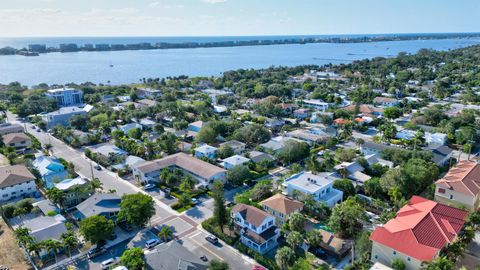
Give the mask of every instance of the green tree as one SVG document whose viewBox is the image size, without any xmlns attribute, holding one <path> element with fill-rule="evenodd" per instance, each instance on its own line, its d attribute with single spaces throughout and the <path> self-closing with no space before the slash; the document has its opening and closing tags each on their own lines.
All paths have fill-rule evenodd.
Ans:
<svg viewBox="0 0 480 270">
<path fill-rule="evenodd" d="M 79 229 L 84 238 L 92 243 L 98 243 L 99 241 L 108 239 L 112 233 L 114 228 L 114 225 L 112 221 L 103 216 L 96 215 L 94 216 L 88 217 L 81 221 Z"/>
<path fill-rule="evenodd" d="M 210 126 L 207 125 L 201 128 L 201 129 L 195 137 L 195 140 L 199 142 L 208 143 L 212 143 L 216 142 L 216 139 L 219 134 Z"/>
<path fill-rule="evenodd" d="M 295 250 L 300 247 L 300 246 L 303 242 L 303 238 L 301 233 L 296 231 L 291 231 L 288 235 L 286 241 L 289 246 L 294 250 Z"/>
<path fill-rule="evenodd" d="M 426 262 L 422 263 L 422 268 L 420 269 L 427 270 L 453 270 L 454 268 L 454 262 L 445 257 L 441 256 L 439 256 L 430 262 Z"/>
<path fill-rule="evenodd" d="M 404 270 L 406 267 L 405 263 L 400 259 L 397 258 L 392 261 L 392 268 L 395 270 Z"/>
<path fill-rule="evenodd" d="M 128 136 L 131 138 L 136 139 L 140 139 L 142 135 L 142 130 L 139 128 L 133 128 L 128 131 Z"/>
<path fill-rule="evenodd" d="M 309 148 L 307 144 L 303 142 L 299 142 L 294 140 L 288 140 L 285 144 L 285 145 L 277 154 L 277 158 L 286 164 L 298 161 L 307 157 L 308 157 L 309 153 Z"/>
<path fill-rule="evenodd" d="M 134 224 L 138 225 L 142 227 L 146 226 L 151 217 L 155 214 L 154 202 L 151 196 L 141 193 L 134 194 L 127 194 L 123 195 L 120 205 L 120 211 L 118 215 L 118 220 L 124 220 L 130 224 Z"/>
<path fill-rule="evenodd" d="M 288 270 L 289 267 L 294 263 L 295 259 L 295 254 L 293 250 L 289 247 L 285 246 L 283 247 L 278 249 L 275 256 L 275 260 L 280 270 Z"/>
<path fill-rule="evenodd" d="M 243 184 L 245 180 L 249 180 L 252 176 L 250 171 L 248 167 L 244 165 L 237 165 L 227 171 L 227 176 L 226 176 L 228 183 L 235 186 L 239 186 Z"/>
<path fill-rule="evenodd" d="M 158 234 L 158 237 L 164 241 L 165 242 L 166 242 L 170 239 L 172 239 L 174 235 L 173 231 L 170 226 L 166 226 L 166 224 L 164 227 L 163 225 Z"/>
<path fill-rule="evenodd" d="M 129 269 L 136 270 L 142 270 L 144 267 L 144 258 L 143 260 L 144 255 L 143 250 L 139 247 L 134 247 L 136 248 L 132 248 L 125 250 L 120 258 L 121 263 L 127 268 Z"/>
<path fill-rule="evenodd" d="M 338 204 L 333 208 L 332 213 L 329 220 L 328 225 L 331 228 L 342 237 L 346 237 L 347 238 L 355 236 L 363 228 L 361 221 L 365 219 L 365 211 L 362 205 L 357 201 L 355 197 L 351 197 L 339 204 Z"/>
<path fill-rule="evenodd" d="M 46 193 L 47 197 L 54 203 L 58 205 L 63 209 L 65 204 L 66 199 L 66 195 L 64 191 L 59 189 L 55 187 L 54 187 L 46 191 Z"/>
<path fill-rule="evenodd" d="M 224 261 L 213 260 L 209 262 L 208 270 L 229 270 L 230 268 L 228 264 Z"/>
<path fill-rule="evenodd" d="M 304 216 L 300 213 L 296 212 L 297 213 L 294 213 L 289 217 L 288 222 L 290 230 L 299 232 L 303 232 L 306 220 Z"/>
<path fill-rule="evenodd" d="M 355 188 L 351 180 L 347 179 L 340 179 L 334 181 L 333 187 L 342 191 L 343 191 L 344 195 L 344 198 L 350 197 L 355 195 L 356 193 Z"/>
<path fill-rule="evenodd" d="M 372 247 L 372 243 L 369 238 L 370 238 L 370 232 L 364 231 L 363 230 L 355 240 L 355 251 L 357 258 L 364 259 L 369 259 L 369 255 L 371 251 Z"/>
<path fill-rule="evenodd" d="M 228 145 L 221 145 L 217 150 L 218 157 L 222 159 L 224 159 L 234 155 L 234 150 Z"/>
<path fill-rule="evenodd" d="M 382 134 L 382 139 L 385 141 L 387 141 L 391 139 L 394 139 L 397 133 L 397 130 L 394 124 L 390 122 L 388 122 L 378 127 L 379 130 Z"/>
<path fill-rule="evenodd" d="M 320 246 L 323 241 L 323 237 L 319 230 L 315 229 L 311 230 L 306 232 L 306 239 L 310 245 L 316 248 L 320 247 Z"/>
<path fill-rule="evenodd" d="M 401 116 L 402 116 L 403 113 L 401 109 L 397 107 L 389 107 L 384 110 L 383 115 L 388 119 L 395 119 Z"/>
<path fill-rule="evenodd" d="M 227 210 L 225 204 L 225 198 L 223 186 L 221 182 L 215 182 L 213 186 L 212 192 L 212 196 L 214 200 L 214 203 L 213 216 L 217 225 L 219 226 L 222 232 L 223 232 L 224 226 L 228 223 L 228 219 Z"/>
</svg>

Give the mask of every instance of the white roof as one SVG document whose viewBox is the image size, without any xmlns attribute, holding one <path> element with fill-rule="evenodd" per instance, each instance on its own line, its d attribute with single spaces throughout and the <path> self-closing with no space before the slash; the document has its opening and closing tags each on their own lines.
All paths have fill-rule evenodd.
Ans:
<svg viewBox="0 0 480 270">
<path fill-rule="evenodd" d="M 60 190 L 67 190 L 76 185 L 83 185 L 87 183 L 87 180 L 80 178 L 82 177 L 79 177 L 71 179 L 66 179 L 60 182 L 55 184 L 55 187 Z"/>
<path fill-rule="evenodd" d="M 293 175 L 284 181 L 286 185 L 292 185 L 300 188 L 307 191 L 314 193 L 328 185 L 332 184 L 334 180 L 327 175 L 317 175 L 310 172 L 306 172 L 304 171 Z"/>
<path fill-rule="evenodd" d="M 218 148 L 205 144 L 201 146 L 194 149 L 196 151 L 203 153 L 215 152 L 217 149 Z"/>
<path fill-rule="evenodd" d="M 223 158 L 223 162 L 225 162 L 234 165 L 234 166 L 239 165 L 246 163 L 250 161 L 250 159 L 239 155 L 235 155 L 228 158 L 224 159 Z"/>
<path fill-rule="evenodd" d="M 325 106 L 329 104 L 321 100 L 317 99 L 304 99 L 303 102 L 309 104 L 320 105 Z"/>
</svg>

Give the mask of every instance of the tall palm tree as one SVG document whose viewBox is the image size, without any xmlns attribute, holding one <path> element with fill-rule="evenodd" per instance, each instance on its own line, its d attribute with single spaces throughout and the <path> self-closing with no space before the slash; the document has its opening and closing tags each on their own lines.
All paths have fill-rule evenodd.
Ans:
<svg viewBox="0 0 480 270">
<path fill-rule="evenodd" d="M 57 262 L 57 255 L 59 251 L 62 247 L 62 243 L 60 241 L 51 239 L 49 239 L 44 241 L 44 246 L 48 251 L 49 253 L 53 253 L 55 260 L 55 265 Z"/>
<path fill-rule="evenodd" d="M 62 234 L 61 237 L 62 243 L 64 248 L 68 250 L 69 256 L 70 258 L 71 256 L 71 251 L 77 247 L 78 245 L 78 240 L 75 236 L 72 230 Z"/>
<path fill-rule="evenodd" d="M 16 236 L 17 241 L 20 245 L 24 246 L 30 243 L 33 243 L 34 241 L 33 237 L 30 234 L 30 229 L 21 227 L 19 228 L 17 228 L 14 232 L 15 238 Z"/>
<path fill-rule="evenodd" d="M 427 270 L 450 270 L 454 269 L 454 262 L 445 257 L 441 256 L 430 262 L 426 262 L 422 263 L 422 268 L 420 269 Z"/>
<path fill-rule="evenodd" d="M 95 178 L 90 181 L 89 181 L 88 185 L 90 189 L 91 190 L 95 193 L 98 190 L 103 190 L 103 183 L 97 178 Z"/>
<path fill-rule="evenodd" d="M 46 191 L 46 193 L 47 197 L 54 203 L 60 206 L 61 209 L 64 209 L 66 199 L 66 195 L 65 192 L 55 187 L 54 187 Z"/>
<path fill-rule="evenodd" d="M 167 226 L 163 226 L 158 234 L 158 237 L 166 242 L 167 242 L 169 238 L 173 238 L 173 232 L 171 228 L 172 227 Z"/>
</svg>

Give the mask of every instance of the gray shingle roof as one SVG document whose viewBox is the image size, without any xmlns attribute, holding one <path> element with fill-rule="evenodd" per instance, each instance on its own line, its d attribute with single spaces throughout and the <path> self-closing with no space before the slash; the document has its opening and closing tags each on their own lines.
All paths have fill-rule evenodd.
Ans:
<svg viewBox="0 0 480 270">
<path fill-rule="evenodd" d="M 200 259 L 179 243 L 175 241 L 159 245 L 151 252 L 145 255 L 145 258 L 147 269 L 162 270 L 207 270 L 208 267 L 206 263 L 202 262 Z"/>
<path fill-rule="evenodd" d="M 77 210 L 85 217 L 88 217 L 99 214 L 104 213 L 118 212 L 120 210 L 120 206 L 121 199 L 118 195 L 114 194 L 106 193 L 97 193 L 92 196 L 83 202 L 76 206 Z"/>
</svg>

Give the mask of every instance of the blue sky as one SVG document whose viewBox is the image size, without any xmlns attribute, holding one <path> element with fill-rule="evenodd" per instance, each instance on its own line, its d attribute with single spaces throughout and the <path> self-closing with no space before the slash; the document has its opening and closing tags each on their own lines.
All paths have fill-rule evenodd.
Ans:
<svg viewBox="0 0 480 270">
<path fill-rule="evenodd" d="M 1 0 L 0 13 L 0 36 L 6 37 L 29 36 L 201 36 L 224 35 L 273 35 L 398 33 L 451 32 L 480 32 L 480 1 L 476 0 L 254 0 Z"/>
</svg>

